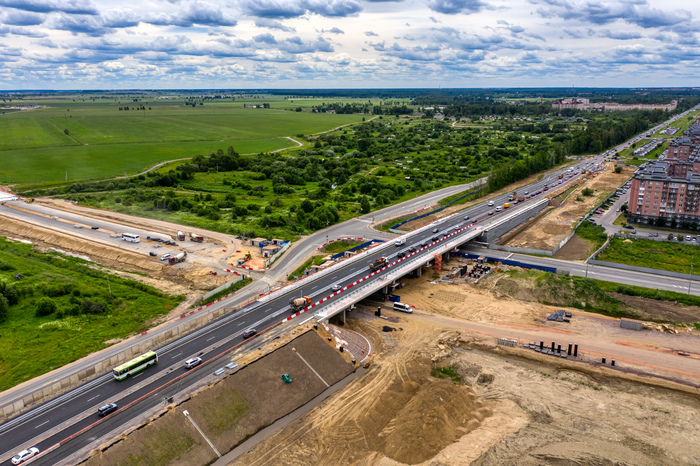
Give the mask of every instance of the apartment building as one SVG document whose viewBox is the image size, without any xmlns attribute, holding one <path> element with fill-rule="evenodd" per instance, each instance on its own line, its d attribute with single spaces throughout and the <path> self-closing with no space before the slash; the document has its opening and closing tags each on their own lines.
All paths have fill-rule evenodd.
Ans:
<svg viewBox="0 0 700 466">
<path fill-rule="evenodd" d="M 700 223 L 700 137 L 687 135 L 700 134 L 700 125 L 695 124 L 683 136 L 671 142 L 665 159 L 649 162 L 639 169 L 633 177 L 630 188 L 630 197 L 628 205 L 628 221 L 643 224 L 657 223 L 670 224 L 675 220 L 678 224 L 687 223 Z"/>
</svg>

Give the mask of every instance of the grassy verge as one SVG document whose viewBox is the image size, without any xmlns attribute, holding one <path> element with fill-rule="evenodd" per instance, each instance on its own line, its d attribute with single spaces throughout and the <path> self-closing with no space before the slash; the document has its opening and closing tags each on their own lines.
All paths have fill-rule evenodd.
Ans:
<svg viewBox="0 0 700 466">
<path fill-rule="evenodd" d="M 291 281 L 302 276 L 304 271 L 311 267 L 313 265 L 320 265 L 324 260 L 325 255 L 316 255 L 306 261 L 291 274 L 288 276 L 288 280 Z"/>
<path fill-rule="evenodd" d="M 336 241 L 332 243 L 328 244 L 324 247 L 324 251 L 331 254 L 335 254 L 346 251 L 363 243 L 356 241 L 348 241 L 343 240 L 339 241 Z"/>
<path fill-rule="evenodd" d="M 690 244 L 663 242 L 644 239 L 636 239 L 630 243 L 618 238 L 614 238 L 608 247 L 598 256 L 599 260 L 669 271 L 684 274 L 692 273 L 694 275 L 700 275 L 700 250 L 696 244 Z M 699 259 L 694 259 L 696 254 Z"/>
<path fill-rule="evenodd" d="M 231 285 L 225 289 L 216 293 L 205 300 L 202 301 L 201 305 L 204 305 L 213 302 L 222 297 L 228 294 L 239 290 L 246 286 L 252 282 L 252 278 L 246 278 Z"/>
<path fill-rule="evenodd" d="M 590 243 L 594 251 L 600 248 L 605 242 L 607 238 L 604 227 L 599 225 L 595 225 L 585 220 L 575 231 L 576 235 Z"/>
<path fill-rule="evenodd" d="M 662 301 L 676 302 L 682 304 L 692 306 L 700 306 L 700 296 L 697 296 L 685 293 L 645 288 L 631 285 L 623 285 L 610 282 L 600 281 L 596 280 L 599 287 L 606 292 L 615 292 L 629 296 L 633 296 Z"/>
<path fill-rule="evenodd" d="M 166 313 L 183 300 L 184 296 L 172 297 L 142 283 L 106 273 L 84 260 L 53 253 L 42 254 L 34 252 L 31 245 L 10 242 L 0 236 L 0 284 L 6 291 L 2 294 L 13 296 L 6 319 L 0 323 L 0 392 L 111 345 L 114 341 L 148 329 L 159 316 Z M 23 280 L 15 280 L 16 273 L 23 275 Z M 7 288 L 15 290 L 8 293 Z M 45 312 L 36 312 L 42 308 Z"/>
<path fill-rule="evenodd" d="M 431 376 L 438 378 L 449 378 L 455 382 L 461 382 L 462 380 L 461 376 L 451 367 L 436 367 L 431 370 Z"/>
</svg>

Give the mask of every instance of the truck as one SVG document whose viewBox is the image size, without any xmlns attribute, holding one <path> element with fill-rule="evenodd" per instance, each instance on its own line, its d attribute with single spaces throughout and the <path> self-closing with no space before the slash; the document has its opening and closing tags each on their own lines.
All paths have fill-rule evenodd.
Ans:
<svg viewBox="0 0 700 466">
<path fill-rule="evenodd" d="M 184 232 L 180 231 L 177 232 L 177 237 L 179 241 L 185 241 L 185 236 Z"/>
<path fill-rule="evenodd" d="M 564 174 L 563 176 L 563 174 L 559 174 L 558 177 L 558 179 L 563 179 Z"/>
<path fill-rule="evenodd" d="M 188 254 L 184 251 L 174 256 L 172 256 L 168 258 L 169 264 L 172 265 L 178 263 L 184 262 L 187 255 Z"/>
<path fill-rule="evenodd" d="M 516 199 L 517 197 L 517 192 L 513 191 L 509 196 L 508 201 L 512 201 Z"/>
<path fill-rule="evenodd" d="M 306 307 L 311 304 L 311 298 L 308 296 L 302 296 L 304 297 L 290 299 L 289 303 L 290 307 L 293 312 L 296 312 Z"/>
<path fill-rule="evenodd" d="M 504 209 L 508 209 L 510 206 L 510 204 L 509 203 L 505 203 L 503 206 Z"/>
<path fill-rule="evenodd" d="M 369 265 L 370 270 L 374 271 L 386 266 L 388 260 L 384 257 L 379 257 L 374 262 Z"/>
<path fill-rule="evenodd" d="M 519 202 L 524 202 L 526 198 L 525 196 L 519 196 L 517 200 Z"/>
<path fill-rule="evenodd" d="M 196 242 L 200 243 L 203 242 L 203 238 L 202 236 L 195 233 L 190 233 L 189 235 L 190 241 Z"/>
</svg>

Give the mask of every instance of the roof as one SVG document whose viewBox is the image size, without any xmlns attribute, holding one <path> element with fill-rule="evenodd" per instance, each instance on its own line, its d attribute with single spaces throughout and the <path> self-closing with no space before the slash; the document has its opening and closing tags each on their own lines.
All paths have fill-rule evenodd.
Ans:
<svg viewBox="0 0 700 466">
<path fill-rule="evenodd" d="M 260 237 L 252 239 L 252 241 L 258 242 L 267 241 L 267 239 L 265 238 L 261 238 Z"/>
</svg>

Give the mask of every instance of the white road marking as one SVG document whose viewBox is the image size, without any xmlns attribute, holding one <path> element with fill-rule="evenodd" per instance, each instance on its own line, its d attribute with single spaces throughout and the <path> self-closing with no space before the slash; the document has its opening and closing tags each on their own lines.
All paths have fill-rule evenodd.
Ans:
<svg viewBox="0 0 700 466">
<path fill-rule="evenodd" d="M 99 397 L 101 395 L 96 395 L 98 396 L 95 396 L 87 400 L 88 403 L 93 400 Z"/>
<path fill-rule="evenodd" d="M 40 427 L 50 422 L 50 420 L 48 420 L 43 423 L 35 427 L 35 429 Z"/>
<path fill-rule="evenodd" d="M 209 341 L 212 340 L 216 338 L 216 336 L 213 336 L 208 339 L 205 341 Z"/>
</svg>

